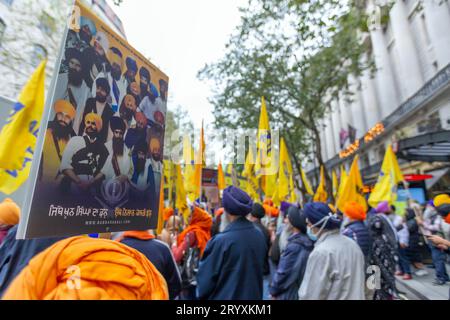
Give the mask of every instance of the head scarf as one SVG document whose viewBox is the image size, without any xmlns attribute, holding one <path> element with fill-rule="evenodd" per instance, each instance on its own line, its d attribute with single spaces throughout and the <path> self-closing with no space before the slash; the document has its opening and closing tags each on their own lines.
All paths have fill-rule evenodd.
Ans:
<svg viewBox="0 0 450 320">
<path fill-rule="evenodd" d="M 149 232 L 145 230 L 143 231 L 127 231 L 123 233 L 122 237 L 117 240 L 119 242 L 123 242 L 121 241 L 125 238 L 132 238 L 140 240 L 146 241 L 150 240 L 155 239 L 155 236 L 149 233 Z"/>
<path fill-rule="evenodd" d="M 12 200 L 7 198 L 1 203 L 0 204 L 0 224 L 5 225 L 13 226 L 18 224 L 19 223 L 20 215 L 21 211 L 19 206 Z"/>
<path fill-rule="evenodd" d="M 194 209 L 190 223 L 184 231 L 179 235 L 177 240 L 179 245 L 182 243 L 188 233 L 193 232 L 196 238 L 198 247 L 202 256 L 206 246 L 207 242 L 210 240 L 211 236 L 210 232 L 212 225 L 212 217 L 205 211 L 196 206 Z"/>
<path fill-rule="evenodd" d="M 174 209 L 169 207 L 170 208 L 165 208 L 163 211 L 163 220 L 166 221 L 171 217 L 174 215 Z"/>
<path fill-rule="evenodd" d="M 125 132 L 126 128 L 126 125 L 122 118 L 114 116 L 110 120 L 110 127 L 113 132 L 116 130 L 120 130 L 124 132 Z"/>
<path fill-rule="evenodd" d="M 304 213 L 306 217 L 313 226 L 323 229 L 327 229 L 329 230 L 339 228 L 342 222 L 332 210 L 328 206 L 327 204 L 319 202 L 315 202 L 306 204 L 304 209 Z"/>
<path fill-rule="evenodd" d="M 248 194 L 242 190 L 233 186 L 231 186 L 224 189 L 223 194 L 223 198 L 222 200 L 225 211 L 229 214 L 239 216 L 245 216 L 249 214 L 252 210 L 253 202 Z"/>
<path fill-rule="evenodd" d="M 253 205 L 251 215 L 256 218 L 259 219 L 260 219 L 264 218 L 265 214 L 265 210 L 263 206 L 260 204 L 255 202 Z"/>
<path fill-rule="evenodd" d="M 344 214 L 349 218 L 353 220 L 364 221 L 366 218 L 366 213 L 363 206 L 360 204 L 356 202 L 352 201 L 348 202 L 344 205 Z"/>
<path fill-rule="evenodd" d="M 384 201 L 382 202 L 377 205 L 376 212 L 379 213 L 386 213 L 390 211 L 390 207 L 388 202 L 386 201 Z"/>
<path fill-rule="evenodd" d="M 306 234 L 307 232 L 307 226 L 306 219 L 301 209 L 298 208 L 294 206 L 291 206 L 288 210 L 288 219 L 292 226 L 300 230 L 302 234 Z"/>
<path fill-rule="evenodd" d="M 94 122 L 96 123 L 97 131 L 100 132 L 102 128 L 103 124 L 102 118 L 97 114 L 95 113 L 90 113 L 85 116 L 85 123 L 86 125 L 87 121 Z"/>
<path fill-rule="evenodd" d="M 125 245 L 115 241 L 103 239 L 94 239 L 87 237 L 72 237 L 58 242 L 32 259 L 28 265 L 11 284 L 3 297 L 6 300 L 159 300 L 168 300 L 167 284 L 163 277 L 149 260 L 141 253 Z M 79 276 L 79 280 L 75 278 Z"/>
<path fill-rule="evenodd" d="M 76 111 L 72 104 L 69 102 L 65 100 L 57 100 L 54 105 L 54 109 L 56 114 L 61 113 L 63 113 L 69 116 L 71 120 L 75 120 L 74 119 L 76 115 Z"/>
</svg>

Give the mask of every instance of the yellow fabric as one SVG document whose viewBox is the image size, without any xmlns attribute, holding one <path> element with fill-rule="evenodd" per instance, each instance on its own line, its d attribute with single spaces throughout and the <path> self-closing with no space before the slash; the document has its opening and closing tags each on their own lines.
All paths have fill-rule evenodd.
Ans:
<svg viewBox="0 0 450 320">
<path fill-rule="evenodd" d="M 258 190 L 258 181 L 256 177 L 254 172 L 255 160 L 253 155 L 252 148 L 250 148 L 246 158 L 246 160 L 242 174 L 243 177 L 246 178 L 246 189 L 244 189 L 249 195 L 253 200 L 255 200 L 259 199 Z"/>
<path fill-rule="evenodd" d="M 1 203 L 0 204 L 0 225 L 4 225 L 13 226 L 18 224 L 19 222 L 21 210 L 19 206 L 12 200 L 8 198 Z"/>
<path fill-rule="evenodd" d="M 386 152 L 383 162 L 380 175 L 376 184 L 369 198 L 369 203 L 371 207 L 375 208 L 380 202 L 384 201 L 388 201 L 389 205 L 392 205 L 397 199 L 397 185 L 401 182 L 405 180 L 399 166 L 397 159 L 392 149 L 392 145 L 389 145 Z"/>
<path fill-rule="evenodd" d="M 257 140 L 257 154 L 254 172 L 255 170 L 255 175 L 260 181 L 261 188 L 265 195 L 266 196 L 272 196 L 275 189 L 276 179 L 277 171 L 276 173 L 277 166 L 272 156 L 272 151 L 273 145 L 270 133 L 271 130 L 264 97 L 262 97 L 261 110 Z"/>
<path fill-rule="evenodd" d="M 221 191 L 225 189 L 226 188 L 224 172 L 223 171 L 222 165 L 223 164 L 219 163 L 218 168 L 218 189 Z"/>
<path fill-rule="evenodd" d="M 189 198 L 189 200 L 193 202 L 196 200 L 195 195 L 196 191 L 195 184 L 195 161 L 194 150 L 190 142 L 190 137 L 185 136 L 183 142 L 183 158 L 185 166 L 184 167 L 184 189 Z"/>
<path fill-rule="evenodd" d="M 307 193 L 312 196 L 314 195 L 314 192 L 308 179 L 304 171 L 305 170 L 300 169 L 301 171 L 301 178 L 303 186 L 306 190 Z"/>
<path fill-rule="evenodd" d="M 44 143 L 43 152 L 43 175 L 46 181 L 54 181 L 57 176 L 61 162 L 54 142 L 52 129 L 47 129 Z M 62 156 L 67 145 L 70 139 L 56 139 L 59 147 L 61 157 Z"/>
<path fill-rule="evenodd" d="M 184 219 L 185 223 L 188 223 L 190 212 L 187 202 L 186 196 L 186 192 L 184 187 L 183 178 L 180 165 L 176 165 L 176 207 L 182 215 Z"/>
<path fill-rule="evenodd" d="M 192 195 L 193 199 L 192 201 L 194 201 L 200 197 L 201 195 L 202 177 L 202 173 L 203 167 L 205 163 L 205 145 L 204 134 L 203 123 L 202 125 L 200 139 L 199 147 L 198 151 L 196 155 L 195 168 L 194 178 L 192 184 L 193 182 L 194 188 L 194 194 Z"/>
<path fill-rule="evenodd" d="M 366 213 L 368 208 L 364 195 L 363 190 L 364 186 L 362 180 L 360 172 L 358 163 L 359 157 L 355 155 L 350 171 L 349 175 L 345 182 L 343 187 L 342 192 L 337 202 L 338 209 L 344 212 L 345 206 L 346 203 L 352 201 L 360 204 L 363 208 Z"/>
<path fill-rule="evenodd" d="M 54 105 L 54 109 L 56 114 L 61 113 L 63 113 L 67 115 L 72 119 L 73 121 L 76 115 L 76 111 L 72 104 L 69 102 L 65 100 L 58 100 Z"/>
<path fill-rule="evenodd" d="M 92 112 L 92 113 L 87 114 L 85 117 L 85 125 L 87 125 L 87 122 L 95 122 L 97 129 L 98 133 L 99 132 L 101 131 L 103 126 L 103 122 L 101 116 L 97 114 Z"/>
<path fill-rule="evenodd" d="M 138 251 L 116 241 L 101 239 L 94 239 L 87 237 L 74 237 L 60 241 L 33 258 L 28 265 L 16 278 L 3 296 L 3 300 L 168 300 L 167 284 L 163 277 L 148 259 Z"/>
<path fill-rule="evenodd" d="M 320 173 L 320 182 L 313 199 L 315 203 L 316 202 L 321 202 L 326 203 L 328 198 L 328 195 L 325 188 L 326 186 L 324 171 L 324 167 L 322 165 Z"/>
<path fill-rule="evenodd" d="M 280 153 L 280 160 L 279 167 L 278 180 L 275 187 L 276 189 L 273 198 L 275 205 L 280 206 L 281 202 L 284 201 L 290 202 L 292 203 L 296 201 L 295 197 L 295 193 L 293 175 L 293 171 L 292 164 L 290 160 L 289 154 L 284 138 L 281 138 Z"/>
<path fill-rule="evenodd" d="M 336 204 L 337 202 L 337 200 L 341 197 L 345 183 L 348 177 L 347 173 L 344 167 L 345 166 L 341 166 L 341 171 L 340 182 L 338 190 L 338 194 L 336 200 Z"/>
<path fill-rule="evenodd" d="M 172 197 L 174 185 L 175 175 L 175 171 L 174 166 L 172 162 L 168 160 L 163 160 L 164 181 L 164 188 L 169 190 L 168 191 L 168 200 L 171 205 L 172 205 L 173 201 Z"/>
<path fill-rule="evenodd" d="M 22 170 L 26 156 L 26 149 L 35 147 L 37 136 L 37 131 L 40 126 L 42 115 L 44 108 L 45 74 L 46 61 L 43 61 L 36 70 L 22 90 L 18 100 L 18 103 L 8 117 L 5 125 L 0 132 L 0 168 L 8 170 Z M 23 108 L 18 108 L 20 103 Z"/>
<path fill-rule="evenodd" d="M 442 205 L 446 204 L 450 204 L 450 196 L 446 194 L 443 194 L 436 196 L 433 201 L 435 207 L 440 207 Z"/>
<path fill-rule="evenodd" d="M 233 186 L 233 181 L 232 177 L 233 173 L 233 164 L 228 164 L 226 169 L 225 178 L 225 183 L 226 187 Z"/>
<path fill-rule="evenodd" d="M 334 198 L 336 198 L 338 194 L 339 185 L 338 182 L 337 176 L 335 171 L 333 169 L 332 174 L 332 180 L 333 194 Z"/>
</svg>

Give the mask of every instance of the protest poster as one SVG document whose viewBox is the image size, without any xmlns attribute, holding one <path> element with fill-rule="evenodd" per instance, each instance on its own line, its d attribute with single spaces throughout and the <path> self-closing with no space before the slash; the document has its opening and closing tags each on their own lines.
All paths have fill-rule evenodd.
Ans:
<svg viewBox="0 0 450 320">
<path fill-rule="evenodd" d="M 159 208 L 160 188 L 163 176 L 163 152 L 168 90 L 168 77 L 128 43 L 90 10 L 77 0 L 70 19 L 54 80 L 48 96 L 30 176 L 30 183 L 17 238 L 32 238 L 153 229 L 157 227 Z"/>
</svg>

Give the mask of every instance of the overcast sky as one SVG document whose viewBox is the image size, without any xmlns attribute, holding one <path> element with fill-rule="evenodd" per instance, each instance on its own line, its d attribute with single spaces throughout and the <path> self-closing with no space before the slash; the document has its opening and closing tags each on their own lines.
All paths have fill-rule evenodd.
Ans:
<svg viewBox="0 0 450 320">
<path fill-rule="evenodd" d="M 196 128 L 200 127 L 203 118 L 206 124 L 211 123 L 214 118 L 212 114 L 213 106 L 208 102 L 211 92 L 206 84 L 198 80 L 196 76 L 198 72 L 204 65 L 215 61 L 224 55 L 225 44 L 240 21 L 238 7 L 246 5 L 247 0 L 194 0 L 190 1 L 176 0 L 124 0 L 120 7 L 112 6 L 123 22 L 129 43 L 137 49 L 170 77 L 170 94 L 169 109 L 174 109 L 178 104 L 187 110 Z M 113 0 L 108 0 L 111 5 Z"/>
</svg>

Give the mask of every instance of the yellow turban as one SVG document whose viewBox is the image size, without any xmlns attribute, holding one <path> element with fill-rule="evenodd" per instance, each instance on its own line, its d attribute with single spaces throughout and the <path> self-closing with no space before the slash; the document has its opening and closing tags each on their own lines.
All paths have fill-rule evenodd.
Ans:
<svg viewBox="0 0 450 320">
<path fill-rule="evenodd" d="M 103 124 L 102 118 L 97 114 L 95 113 L 90 113 L 85 116 L 85 125 L 87 121 L 94 122 L 96 123 L 97 129 L 99 131 L 101 131 Z"/>
<path fill-rule="evenodd" d="M 168 300 L 168 291 L 166 281 L 150 261 L 142 254 L 134 249 L 115 241 L 103 239 L 95 239 L 84 237 L 74 237 L 60 241 L 33 258 L 25 269 L 17 276 L 3 296 L 3 300 Z"/>
<path fill-rule="evenodd" d="M 76 110 L 71 103 L 65 100 L 58 100 L 54 105 L 54 109 L 56 113 L 64 113 L 70 117 L 72 121 L 74 119 L 76 114 Z"/>
<path fill-rule="evenodd" d="M 18 224 L 19 223 L 20 213 L 21 212 L 20 208 L 13 200 L 9 199 L 5 199 L 1 204 L 0 202 L 0 224 L 5 225 L 13 226 Z"/>
<path fill-rule="evenodd" d="M 450 204 L 450 196 L 446 194 L 443 194 L 436 196 L 433 201 L 435 207 L 440 207 L 442 205 L 446 204 Z"/>
<path fill-rule="evenodd" d="M 107 57 L 112 66 L 112 64 L 116 64 L 120 66 L 122 70 L 123 66 L 123 58 L 118 54 L 110 49 L 108 52 Z"/>
<path fill-rule="evenodd" d="M 160 151 L 161 145 L 160 140 L 156 138 L 152 138 L 150 141 L 150 150 L 151 152 L 156 151 Z"/>
</svg>

